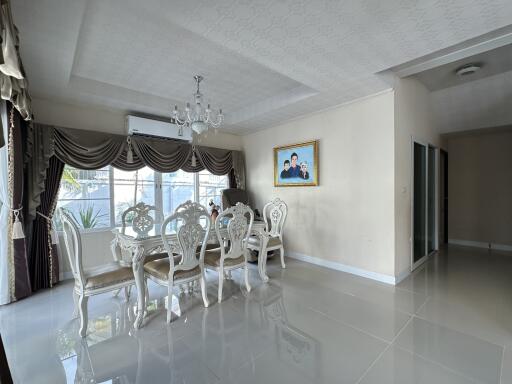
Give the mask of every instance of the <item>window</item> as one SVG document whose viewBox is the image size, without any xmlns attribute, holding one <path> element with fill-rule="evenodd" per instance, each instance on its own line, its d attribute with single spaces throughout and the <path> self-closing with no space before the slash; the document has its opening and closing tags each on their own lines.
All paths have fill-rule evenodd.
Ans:
<svg viewBox="0 0 512 384">
<path fill-rule="evenodd" d="M 209 171 L 205 170 L 199 172 L 198 176 L 199 180 L 199 203 L 207 207 L 212 199 L 216 206 L 217 205 L 221 206 L 221 191 L 229 187 L 229 180 L 226 175 L 222 176 L 218 176 L 211 174 Z"/>
<path fill-rule="evenodd" d="M 229 186 L 229 176 L 216 176 L 205 170 L 198 173 L 189 173 L 179 170 L 173 173 L 162 173 L 156 172 L 147 167 L 134 171 L 124 171 L 111 167 L 107 167 L 94 171 L 88 171 L 66 166 L 64 172 L 58 199 L 58 207 L 68 210 L 82 228 L 87 230 L 102 229 L 120 226 L 122 213 L 128 208 L 139 202 L 143 202 L 149 205 L 154 205 L 166 216 L 172 213 L 178 205 L 188 200 L 198 201 L 207 208 L 209 203 L 212 199 L 216 205 L 220 205 L 220 192 Z M 156 217 L 157 224 L 162 218 Z"/>
<path fill-rule="evenodd" d="M 110 206 L 111 196 L 109 183 L 110 173 L 110 169 L 107 167 L 97 170 L 81 170 L 66 166 L 63 173 L 57 206 L 69 212 L 75 219 L 80 226 L 85 229 L 102 228 L 110 227 Z"/>
<path fill-rule="evenodd" d="M 162 179 L 161 185 L 162 201 L 162 211 L 165 217 L 174 212 L 178 205 L 189 200 L 195 201 L 195 176 L 193 173 L 189 173 L 179 170 L 177 172 L 171 173 L 165 173 L 161 175 Z"/>
<path fill-rule="evenodd" d="M 115 226 L 122 226 L 122 215 L 125 210 L 139 202 L 143 202 L 149 205 L 156 205 L 156 172 L 146 167 L 136 171 L 123 171 L 112 167 L 113 177 L 113 204 L 115 219 Z M 130 218 L 126 218 L 128 222 L 131 222 Z"/>
</svg>

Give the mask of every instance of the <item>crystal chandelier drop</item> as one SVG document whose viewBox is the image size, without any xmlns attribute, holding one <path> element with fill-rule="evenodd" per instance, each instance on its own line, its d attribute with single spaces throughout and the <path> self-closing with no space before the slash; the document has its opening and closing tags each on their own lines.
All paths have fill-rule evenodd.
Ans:
<svg viewBox="0 0 512 384">
<path fill-rule="evenodd" d="M 197 88 L 194 97 L 195 105 L 191 108 L 189 103 L 186 104 L 185 112 L 183 114 L 178 111 L 177 105 L 175 105 L 172 116 L 180 130 L 185 126 L 190 126 L 193 131 L 200 135 L 212 127 L 216 130 L 221 125 L 224 116 L 220 108 L 216 118 L 208 103 L 206 110 L 202 104 L 202 98 L 203 96 L 200 92 L 200 83 L 204 78 L 199 75 L 194 76 L 194 80 L 195 78 Z"/>
</svg>

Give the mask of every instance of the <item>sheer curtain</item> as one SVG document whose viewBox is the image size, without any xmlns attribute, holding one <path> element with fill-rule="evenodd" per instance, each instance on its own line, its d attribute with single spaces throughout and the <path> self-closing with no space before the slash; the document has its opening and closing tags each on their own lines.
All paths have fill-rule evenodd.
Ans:
<svg viewBox="0 0 512 384">
<path fill-rule="evenodd" d="M 4 145 L 0 150 L 0 305 L 6 304 L 10 302 L 9 282 L 9 247 L 10 235 L 8 237 L 10 212 L 9 203 L 8 180 L 8 145 Z M 6 106 L 3 100 L 0 104 L 0 111 L 3 135 L 7 143 L 9 125 L 7 119 Z"/>
</svg>

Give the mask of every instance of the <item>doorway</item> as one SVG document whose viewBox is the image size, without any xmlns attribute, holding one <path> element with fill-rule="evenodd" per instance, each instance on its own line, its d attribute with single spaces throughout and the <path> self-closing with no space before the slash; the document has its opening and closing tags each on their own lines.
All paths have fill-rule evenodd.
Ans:
<svg viewBox="0 0 512 384">
<path fill-rule="evenodd" d="M 413 227 L 412 230 L 413 236 L 411 261 L 412 269 L 414 269 L 423 263 L 429 255 L 437 250 L 438 246 L 437 219 L 437 161 L 437 150 L 434 146 L 416 141 L 413 141 L 413 173 L 412 212 L 413 218 L 412 223 Z"/>
</svg>

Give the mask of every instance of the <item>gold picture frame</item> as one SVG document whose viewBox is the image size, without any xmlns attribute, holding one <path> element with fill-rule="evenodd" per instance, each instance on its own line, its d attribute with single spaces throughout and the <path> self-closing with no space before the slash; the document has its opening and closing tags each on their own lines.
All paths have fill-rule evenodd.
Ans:
<svg viewBox="0 0 512 384">
<path fill-rule="evenodd" d="M 274 154 L 274 187 L 319 186 L 318 158 L 318 140 L 314 140 L 301 143 L 275 147 L 273 148 Z"/>
</svg>

